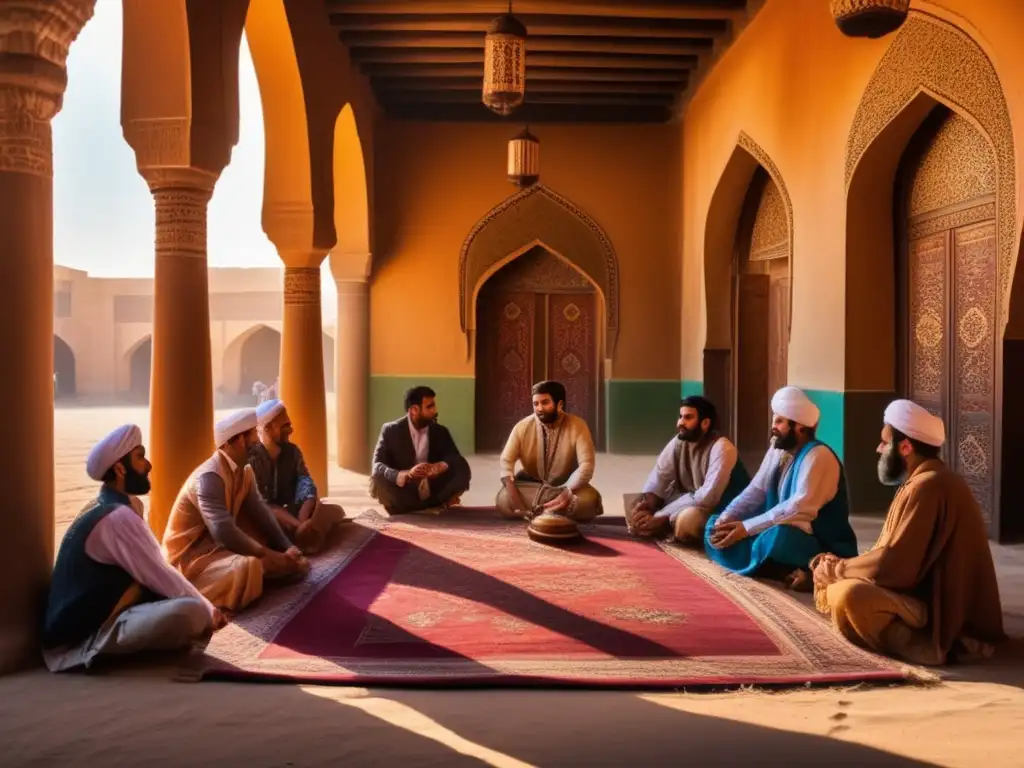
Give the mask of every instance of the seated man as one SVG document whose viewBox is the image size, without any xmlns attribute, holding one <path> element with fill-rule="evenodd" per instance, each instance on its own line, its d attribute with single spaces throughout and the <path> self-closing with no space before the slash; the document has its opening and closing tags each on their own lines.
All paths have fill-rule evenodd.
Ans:
<svg viewBox="0 0 1024 768">
<path fill-rule="evenodd" d="M 469 464 L 459 451 L 448 430 L 437 422 L 436 393 L 428 386 L 418 386 L 407 390 L 405 397 L 406 416 L 382 426 L 374 452 L 370 483 L 370 495 L 381 502 L 389 514 L 424 512 L 438 514 L 460 504 L 460 497 L 469 488 L 471 477 Z"/>
<path fill-rule="evenodd" d="M 257 417 L 254 409 L 245 409 L 229 415 L 215 425 L 215 443 L 219 446 L 212 456 L 197 468 L 181 488 L 172 508 L 163 539 L 164 556 L 219 609 L 233 612 L 245 607 L 262 595 L 264 580 L 302 577 L 308 570 L 308 561 L 283 533 L 272 512 L 260 496 L 248 463 L 250 450 L 257 441 Z"/>
<path fill-rule="evenodd" d="M 154 650 L 205 649 L 213 631 L 223 626 L 224 618 L 192 584 L 163 560 L 158 542 L 142 517 L 141 505 L 133 495 L 149 493 L 151 464 L 146 459 L 139 426 L 126 424 L 110 433 L 91 450 L 86 465 L 88 476 L 102 485 L 98 498 L 81 512 L 64 535 L 54 568 L 43 630 L 43 657 L 48 668 L 55 673 L 81 666 L 90 667 L 98 656 L 114 656 Z"/>
<path fill-rule="evenodd" d="M 588 426 L 583 419 L 566 412 L 566 390 L 558 381 L 541 381 L 532 387 L 533 414 L 520 421 L 513 429 L 500 458 L 502 487 L 497 494 L 496 505 L 499 512 L 507 518 L 530 519 L 544 511 L 557 512 L 581 522 L 589 521 L 603 513 L 602 496 L 589 484 L 595 470 L 595 449 Z M 517 460 L 524 469 L 515 474 Z"/>
<path fill-rule="evenodd" d="M 706 550 L 711 560 L 736 573 L 784 580 L 791 588 L 810 589 L 809 563 L 818 553 L 831 552 L 847 558 L 857 554 L 856 536 L 849 522 L 846 484 L 843 467 L 833 451 L 814 437 L 820 412 L 801 389 L 786 386 L 773 396 L 772 444 L 752 482 L 729 505 L 723 513 L 711 516 L 705 531 Z"/>
<path fill-rule="evenodd" d="M 641 496 L 626 513 L 627 526 L 631 534 L 642 537 L 660 536 L 669 530 L 679 543 L 702 544 L 706 523 L 712 512 L 721 512 L 751 480 L 739 457 L 736 447 L 717 431 L 717 411 L 710 401 L 698 395 L 682 399 L 677 424 L 678 434 L 664 448 L 648 478 Z"/>
<path fill-rule="evenodd" d="M 263 401 L 256 409 L 259 440 L 250 450 L 249 457 L 257 489 L 272 511 L 285 534 L 306 554 L 314 554 L 322 549 L 330 533 L 345 517 L 344 511 L 340 506 L 319 500 L 317 488 L 305 464 L 301 450 L 289 440 L 293 430 L 286 408 L 279 399 Z"/>
<path fill-rule="evenodd" d="M 946 436 L 943 421 L 912 401 L 896 400 L 885 411 L 878 468 L 881 483 L 900 486 L 890 506 L 879 539 L 871 550 L 859 556 L 820 555 L 813 564 L 816 602 L 842 635 L 859 646 L 916 664 L 941 665 L 958 658 L 990 654 L 992 645 L 1005 639 L 997 579 L 982 512 L 967 482 L 938 458 Z"/>
</svg>

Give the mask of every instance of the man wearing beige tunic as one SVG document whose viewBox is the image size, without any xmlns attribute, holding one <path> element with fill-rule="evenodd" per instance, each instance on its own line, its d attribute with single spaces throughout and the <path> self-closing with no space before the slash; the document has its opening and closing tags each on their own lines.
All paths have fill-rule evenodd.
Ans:
<svg viewBox="0 0 1024 768">
<path fill-rule="evenodd" d="M 212 456 L 196 469 L 181 489 L 172 509 L 163 540 L 164 555 L 211 603 L 223 611 L 234 612 L 250 604 L 263 593 L 264 580 L 299 578 L 308 572 L 308 562 L 298 548 L 293 546 L 276 521 L 272 512 L 259 495 L 249 462 L 249 452 L 257 442 L 257 415 L 253 408 L 233 413 L 216 424 L 215 441 L 219 447 Z"/>
<path fill-rule="evenodd" d="M 866 554 L 844 559 L 831 554 L 819 555 L 812 563 L 816 603 L 842 635 L 857 645 L 916 664 L 939 665 L 977 655 L 990 655 L 994 644 L 1004 639 L 1001 605 L 995 571 L 981 509 L 964 479 L 937 458 L 946 436 L 943 421 L 912 401 L 896 400 L 885 411 L 878 467 L 879 479 L 886 485 L 899 485 L 877 542 Z"/>
<path fill-rule="evenodd" d="M 589 484 L 595 469 L 595 449 L 589 429 L 584 420 L 565 411 L 566 393 L 563 385 L 555 381 L 542 381 L 531 388 L 534 414 L 522 420 L 513 428 L 500 458 L 502 488 L 497 494 L 496 507 L 505 518 L 530 519 L 543 512 L 556 512 L 581 522 L 588 521 L 603 513 L 601 495 Z M 517 461 L 522 465 L 522 471 L 515 473 Z"/>
</svg>

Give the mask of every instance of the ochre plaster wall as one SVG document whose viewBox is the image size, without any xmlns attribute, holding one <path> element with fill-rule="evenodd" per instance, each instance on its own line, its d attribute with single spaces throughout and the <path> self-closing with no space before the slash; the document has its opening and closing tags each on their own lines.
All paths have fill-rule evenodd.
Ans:
<svg viewBox="0 0 1024 768">
<path fill-rule="evenodd" d="M 686 110 L 682 126 L 683 236 L 681 339 L 682 379 L 701 380 L 705 334 L 704 233 L 710 199 L 741 131 L 746 132 L 776 164 L 792 198 L 794 214 L 794 244 L 792 334 L 789 355 L 789 382 L 815 390 L 842 392 L 845 384 L 846 260 L 846 148 L 851 125 L 868 82 L 895 34 L 878 40 L 846 39 L 834 25 L 827 3 L 820 0 L 767 0 L 761 11 L 707 77 Z M 942 0 L 938 2 L 914 2 L 911 7 L 956 25 L 973 38 L 991 59 L 1001 82 L 1014 130 L 1018 201 L 1024 181 L 1024 52 L 1019 43 L 1019 30 L 1024 28 L 1024 3 Z M 1014 231 L 1019 237 L 1021 205 Z"/>
<path fill-rule="evenodd" d="M 514 122 L 498 124 L 424 124 L 382 120 L 376 138 L 376 242 L 371 293 L 371 373 L 375 376 L 439 375 L 449 377 L 473 377 L 474 369 L 459 322 L 459 261 L 462 244 L 472 227 L 497 204 L 519 190 L 506 180 L 507 141 L 522 128 Z M 679 134 L 677 126 L 537 126 L 530 127 L 541 143 L 541 182 L 585 211 L 609 236 L 618 258 L 620 284 L 620 331 L 611 369 L 613 379 L 679 380 L 679 277 L 678 200 Z"/>
</svg>

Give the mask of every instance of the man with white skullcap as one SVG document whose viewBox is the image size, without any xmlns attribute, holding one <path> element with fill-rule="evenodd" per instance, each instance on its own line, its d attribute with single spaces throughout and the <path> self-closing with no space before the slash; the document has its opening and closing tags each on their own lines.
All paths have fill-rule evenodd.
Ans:
<svg viewBox="0 0 1024 768">
<path fill-rule="evenodd" d="M 332 530 L 345 519 L 344 510 L 338 505 L 321 501 L 314 481 L 309 472 L 299 447 L 290 441 L 293 429 L 286 407 L 279 398 L 263 401 L 256 409 L 259 440 L 249 450 L 250 463 L 258 490 L 271 509 L 285 534 L 306 554 L 315 554 L 322 549 Z"/>
<path fill-rule="evenodd" d="M 856 536 L 850 524 L 845 476 L 842 464 L 830 447 L 815 438 L 820 415 L 819 409 L 801 389 L 789 385 L 777 391 L 772 399 L 771 445 L 754 479 L 721 514 L 710 518 L 705 533 L 706 550 L 712 560 L 739 574 L 780 579 L 793 588 L 810 588 L 809 565 L 812 558 L 825 551 L 848 557 L 857 554 Z"/>
<path fill-rule="evenodd" d="M 248 605 L 263 593 L 264 580 L 302 578 L 308 571 L 308 561 L 283 533 L 272 512 L 260 496 L 249 464 L 249 451 L 257 441 L 257 414 L 252 408 L 232 412 L 214 426 L 216 449 L 212 456 L 197 468 L 181 488 L 172 508 L 163 540 L 164 556 L 217 607 L 224 611 L 235 612 Z"/>
<path fill-rule="evenodd" d="M 978 503 L 966 481 L 939 458 L 946 435 L 942 420 L 911 400 L 897 400 L 886 409 L 879 448 L 878 472 L 881 483 L 898 487 L 876 545 L 864 555 L 842 558 L 826 554 L 813 561 L 816 605 L 831 617 L 834 627 L 854 644 L 913 663 L 935 665 L 991 653 L 992 645 L 1004 639 L 1001 604 L 985 523 Z"/>
<path fill-rule="evenodd" d="M 146 459 L 140 427 L 130 424 L 119 427 L 94 446 L 85 462 L 88 476 L 102 485 L 97 499 L 87 505 L 66 531 L 54 566 L 43 633 L 43 657 L 49 669 L 55 672 L 93 664 L 98 656 L 122 655 L 147 650 L 203 649 L 208 643 L 213 630 L 223 625 L 223 617 L 192 584 L 163 560 L 160 546 L 143 517 L 141 504 L 135 496 L 149 493 L 151 463 Z"/>
</svg>

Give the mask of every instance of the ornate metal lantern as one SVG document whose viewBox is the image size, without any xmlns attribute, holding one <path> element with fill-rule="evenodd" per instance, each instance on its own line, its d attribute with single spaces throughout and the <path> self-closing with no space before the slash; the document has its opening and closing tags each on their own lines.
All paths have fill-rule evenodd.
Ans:
<svg viewBox="0 0 1024 768">
<path fill-rule="evenodd" d="M 508 146 L 508 180 L 519 187 L 528 187 L 539 181 L 539 160 L 540 144 L 538 139 L 526 128 L 510 140 Z"/>
<path fill-rule="evenodd" d="M 907 18 L 910 7 L 910 0 L 831 0 L 831 10 L 837 26 L 846 35 L 852 37 L 878 38 L 890 33 L 899 28 Z"/>
<path fill-rule="evenodd" d="M 508 116 L 524 101 L 526 84 L 526 46 L 527 28 L 511 14 L 511 1 L 508 13 L 495 19 L 488 28 L 485 39 L 483 92 L 482 99 L 484 104 L 499 115 Z"/>
</svg>

